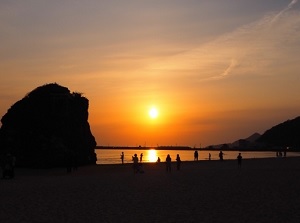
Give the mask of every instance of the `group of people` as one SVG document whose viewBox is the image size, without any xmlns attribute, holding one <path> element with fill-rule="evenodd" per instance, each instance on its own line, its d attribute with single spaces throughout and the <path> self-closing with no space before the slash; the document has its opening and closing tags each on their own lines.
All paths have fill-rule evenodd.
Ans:
<svg viewBox="0 0 300 223">
<path fill-rule="evenodd" d="M 135 155 L 134 153 L 134 156 L 132 156 L 133 164 L 134 173 L 144 173 L 143 167 L 142 163 L 143 153 L 141 153 L 140 158 L 140 163 L 138 158 L 136 153 Z"/>
<path fill-rule="evenodd" d="M 167 171 L 171 172 L 171 158 L 169 154 L 168 155 L 166 159 L 167 167 Z M 176 160 L 177 166 L 177 170 L 181 169 L 180 168 L 181 160 L 179 156 L 179 154 L 177 154 Z M 237 157 L 238 165 L 240 167 L 241 167 L 242 161 L 242 156 L 240 152 Z M 219 153 L 219 157 L 220 161 L 223 161 L 224 160 L 223 155 L 224 157 L 224 153 L 221 150 Z M 197 149 L 194 153 L 194 161 L 198 161 L 198 152 Z M 211 154 L 209 153 L 208 159 L 211 160 Z"/>
<path fill-rule="evenodd" d="M 122 152 L 120 156 L 120 157 L 122 164 L 124 164 L 124 160 L 125 156 L 124 157 L 124 152 Z M 140 163 L 142 163 L 143 157 L 143 153 L 141 153 L 140 156 Z M 133 157 L 132 155 L 132 159 L 134 162 L 134 157 L 137 157 L 137 155 L 136 153 Z"/>
<path fill-rule="evenodd" d="M 171 164 L 172 160 L 170 155 L 168 154 L 166 158 L 166 170 L 167 172 L 171 172 Z M 177 154 L 176 159 L 176 166 L 177 170 L 180 170 L 181 163 L 181 159 L 179 155 L 180 154 Z"/>
<path fill-rule="evenodd" d="M 134 173 L 144 173 L 143 167 L 142 163 L 143 153 L 141 153 L 140 158 L 139 160 L 137 154 L 134 154 L 134 156 L 132 156 L 133 166 Z M 168 154 L 166 158 L 166 170 L 167 172 L 171 172 L 171 165 L 172 159 L 170 155 Z M 181 160 L 179 154 L 177 154 L 176 159 L 176 164 L 177 170 L 180 170 L 181 162 Z M 124 164 L 124 152 L 122 152 L 121 155 L 122 164 Z M 157 162 L 158 163 L 160 163 L 160 157 L 158 157 Z"/>
<path fill-rule="evenodd" d="M 284 152 L 281 151 L 277 151 L 276 153 L 276 157 L 281 158 L 282 157 L 286 157 L 286 150 L 282 151 Z"/>
<path fill-rule="evenodd" d="M 143 153 L 141 153 L 140 156 L 140 158 L 138 158 L 137 154 L 134 154 L 134 156 L 132 156 L 133 165 L 134 173 L 139 173 L 137 172 L 144 173 L 142 164 L 143 158 Z M 166 161 L 166 170 L 167 172 L 171 172 L 171 167 L 172 159 L 170 155 L 171 154 L 168 154 L 165 161 Z M 179 155 L 180 154 L 177 154 L 176 159 L 176 169 L 179 170 L 180 170 L 181 164 L 181 159 Z M 237 157 L 238 162 L 238 166 L 241 167 L 242 159 L 241 153 L 239 153 Z M 198 161 L 199 157 L 199 155 L 197 149 L 194 153 L 194 161 Z M 223 158 L 224 154 L 221 150 L 219 153 L 219 157 L 220 161 L 221 161 L 225 160 Z M 122 162 L 123 165 L 124 163 L 124 152 L 122 152 L 120 157 Z M 208 159 L 211 160 L 211 155 L 209 152 Z M 157 162 L 158 163 L 160 163 L 160 157 L 158 157 Z"/>
<path fill-rule="evenodd" d="M 194 155 L 194 161 L 198 161 L 199 155 L 197 150 L 195 150 Z M 209 153 L 208 156 L 208 160 L 211 160 L 211 153 Z"/>
<path fill-rule="evenodd" d="M 199 155 L 197 150 L 195 150 L 194 155 L 194 161 L 198 161 Z M 209 153 L 208 156 L 208 160 L 211 160 L 211 153 Z"/>
</svg>

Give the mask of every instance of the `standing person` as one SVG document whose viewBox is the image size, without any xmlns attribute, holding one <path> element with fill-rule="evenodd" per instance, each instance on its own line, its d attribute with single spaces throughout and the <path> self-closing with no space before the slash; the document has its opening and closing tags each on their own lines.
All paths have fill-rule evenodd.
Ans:
<svg viewBox="0 0 300 223">
<path fill-rule="evenodd" d="M 167 172 L 171 172 L 171 158 L 169 154 L 168 153 L 166 160 L 166 168 Z"/>
<path fill-rule="evenodd" d="M 209 153 L 209 160 L 211 160 L 211 153 Z"/>
<path fill-rule="evenodd" d="M 223 161 L 223 155 L 224 155 L 222 151 L 220 151 L 219 154 L 220 161 Z"/>
<path fill-rule="evenodd" d="M 142 162 L 143 154 L 142 152 L 140 155 L 140 162 Z"/>
<path fill-rule="evenodd" d="M 197 149 L 194 153 L 194 161 L 198 161 L 198 152 Z"/>
<path fill-rule="evenodd" d="M 137 154 L 133 154 L 135 155 L 132 157 L 133 161 L 133 165 L 134 173 L 138 173 L 139 169 L 138 159 Z"/>
<path fill-rule="evenodd" d="M 238 162 L 238 166 L 241 167 L 242 161 L 242 157 L 240 152 L 239 155 L 237 157 Z"/>
<path fill-rule="evenodd" d="M 177 170 L 180 170 L 181 160 L 179 155 L 178 153 L 176 158 L 177 166 Z"/>
<path fill-rule="evenodd" d="M 120 157 L 123 165 L 124 163 L 124 152 L 122 152 L 121 155 L 121 157 Z"/>
</svg>

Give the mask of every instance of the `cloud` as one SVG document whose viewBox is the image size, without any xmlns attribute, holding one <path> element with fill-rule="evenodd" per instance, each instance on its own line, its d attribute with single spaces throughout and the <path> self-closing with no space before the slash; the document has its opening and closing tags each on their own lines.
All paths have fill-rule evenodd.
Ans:
<svg viewBox="0 0 300 223">
<path fill-rule="evenodd" d="M 198 47 L 167 58 L 153 65 L 149 68 L 154 73 L 162 75 L 175 77 L 188 76 L 193 81 L 219 80 L 232 75 L 248 75 L 275 74 L 277 67 L 284 63 L 288 64 L 293 63 L 293 66 L 299 67 L 298 62 L 295 64 L 296 52 L 300 45 L 300 32 L 298 28 L 300 23 L 300 15 L 298 11 L 294 10 L 290 10 L 299 1 L 293 0 L 286 8 L 278 12 L 269 13 L 257 21 L 240 27 L 234 31 L 221 36 Z"/>
<path fill-rule="evenodd" d="M 218 79 L 223 78 L 231 74 L 231 71 L 238 65 L 237 60 L 233 59 L 231 59 L 230 63 L 226 69 L 225 69 L 223 73 L 222 73 L 218 76 L 212 78 Z"/>
<path fill-rule="evenodd" d="M 285 9 L 284 9 L 274 16 L 274 17 L 271 22 L 272 23 L 276 22 L 276 20 L 278 20 L 284 13 L 292 8 L 298 1 L 299 0 L 292 0 Z"/>
</svg>

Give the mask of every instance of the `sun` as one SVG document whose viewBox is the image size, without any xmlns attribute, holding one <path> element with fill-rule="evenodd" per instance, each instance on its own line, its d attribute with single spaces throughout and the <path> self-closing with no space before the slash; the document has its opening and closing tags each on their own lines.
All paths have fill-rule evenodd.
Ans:
<svg viewBox="0 0 300 223">
<path fill-rule="evenodd" d="M 149 110 L 149 114 L 150 118 L 154 119 L 158 117 L 158 110 L 154 107 L 153 107 Z"/>
</svg>

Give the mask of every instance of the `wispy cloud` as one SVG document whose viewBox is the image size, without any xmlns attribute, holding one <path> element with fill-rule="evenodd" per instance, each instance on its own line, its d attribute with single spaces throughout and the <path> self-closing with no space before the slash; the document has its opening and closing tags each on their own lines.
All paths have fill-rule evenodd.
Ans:
<svg viewBox="0 0 300 223">
<path fill-rule="evenodd" d="M 276 19 L 277 21 L 280 17 L 281 16 L 287 11 L 291 9 L 298 1 L 299 0 L 292 0 L 285 9 L 284 9 L 275 15 L 271 22 L 272 23 L 276 22 Z"/>
<path fill-rule="evenodd" d="M 285 8 L 278 12 L 269 13 L 259 20 L 250 24 L 245 25 L 235 30 L 205 44 L 193 49 L 168 58 L 153 65 L 150 69 L 162 75 L 174 75 L 175 72 L 177 76 L 184 75 L 194 76 L 198 81 L 217 80 L 233 75 L 260 74 L 270 74 L 275 71 L 276 67 L 280 64 L 291 60 L 295 55 L 295 48 L 299 48 L 300 42 L 300 32 L 297 28 L 300 24 L 300 15 L 298 11 L 292 11 L 293 6 L 299 1 L 294 0 Z"/>
<path fill-rule="evenodd" d="M 233 59 L 230 61 L 230 62 L 229 66 L 225 69 L 223 73 L 218 76 L 217 76 L 213 78 L 217 79 L 225 77 L 230 74 L 233 69 L 236 69 L 234 68 L 238 65 L 237 60 Z"/>
</svg>

